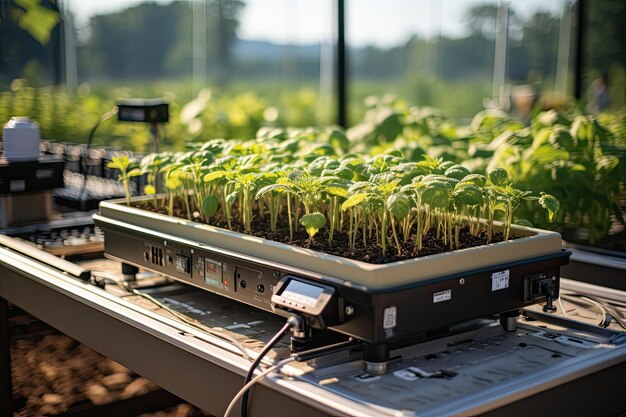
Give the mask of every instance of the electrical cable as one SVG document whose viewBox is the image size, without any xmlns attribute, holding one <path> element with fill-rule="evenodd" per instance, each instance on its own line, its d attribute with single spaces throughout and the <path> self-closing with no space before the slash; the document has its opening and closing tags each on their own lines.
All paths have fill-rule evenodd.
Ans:
<svg viewBox="0 0 626 417">
<path fill-rule="evenodd" d="M 251 365 L 246 376 L 244 380 L 244 388 L 247 383 L 251 381 L 253 375 L 255 370 L 259 365 L 262 360 L 269 352 L 273 347 L 284 335 L 293 324 L 290 318 L 270 340 L 259 354 Z M 243 417 L 247 417 L 248 413 L 247 407 L 248 403 L 248 398 L 249 394 L 247 390 L 242 393 L 241 416 Z"/>
<path fill-rule="evenodd" d="M 98 127 L 106 121 L 117 115 L 118 111 L 118 107 L 114 106 L 110 111 L 100 116 L 98 120 L 95 124 L 90 131 L 85 151 L 85 157 L 89 157 L 89 150 L 94 137 L 96 131 Z M 81 190 L 78 196 L 78 201 L 82 204 L 83 198 L 83 194 L 85 193 L 87 181 L 87 176 L 84 172 L 83 167 L 82 154 L 79 166 L 79 170 L 81 175 L 83 175 L 83 182 Z"/>
<path fill-rule="evenodd" d="M 598 309 L 603 318 L 599 325 L 601 326 L 608 325 L 607 320 L 607 313 L 624 329 L 626 330 L 626 320 L 619 310 L 599 299 L 592 296 L 574 293 L 570 294 L 561 294 L 561 297 L 567 301 L 579 304 L 592 305 Z"/>
<path fill-rule="evenodd" d="M 226 341 L 235 346 L 242 354 L 246 358 L 250 359 L 250 355 L 248 351 L 238 339 L 224 332 L 208 327 L 197 321 L 171 308 L 147 294 L 141 292 L 131 287 L 126 283 L 109 273 L 101 271 L 92 271 L 92 276 L 100 277 L 108 281 L 112 284 L 117 286 L 130 293 L 141 297 L 151 302 L 157 306 L 167 311 L 185 323 L 197 329 L 210 334 Z"/>
<path fill-rule="evenodd" d="M 234 396 L 226 410 L 224 417 L 229 417 L 237 402 L 240 398 L 248 393 L 250 388 L 259 381 L 270 373 L 276 370 L 281 368 L 288 363 L 296 360 L 295 357 L 289 357 L 279 362 L 275 365 L 271 366 L 252 379 L 243 386 L 238 393 Z M 242 400 L 242 411 L 244 406 L 243 399 Z"/>
<path fill-rule="evenodd" d="M 561 309 L 561 311 L 564 317 L 567 318 L 568 318 L 568 315 L 560 297 L 557 300 L 558 303 Z"/>
</svg>

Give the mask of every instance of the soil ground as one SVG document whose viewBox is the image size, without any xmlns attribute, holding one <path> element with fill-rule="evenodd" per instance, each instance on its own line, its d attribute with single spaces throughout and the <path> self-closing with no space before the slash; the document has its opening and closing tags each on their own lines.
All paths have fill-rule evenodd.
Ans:
<svg viewBox="0 0 626 417">
<path fill-rule="evenodd" d="M 58 415 L 76 407 L 105 404 L 147 393 L 158 388 L 155 384 L 71 338 L 50 327 L 26 314 L 18 314 L 10 320 L 13 390 L 15 417 L 33 417 Z M 206 417 L 210 415 L 188 404 L 182 404 L 169 409 L 153 413 L 141 414 L 141 417 Z"/>
</svg>

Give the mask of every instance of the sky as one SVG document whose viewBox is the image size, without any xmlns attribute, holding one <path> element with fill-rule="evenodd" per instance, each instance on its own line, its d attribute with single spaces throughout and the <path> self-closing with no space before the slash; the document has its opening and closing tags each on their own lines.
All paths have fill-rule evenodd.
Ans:
<svg viewBox="0 0 626 417">
<path fill-rule="evenodd" d="M 487 2 L 497 3 L 497 0 L 346 0 L 346 24 L 347 40 L 351 46 L 373 45 L 380 47 L 389 47 L 404 43 L 414 34 L 427 37 L 436 36 L 441 32 L 448 36 L 459 37 L 464 35 L 464 13 L 470 6 Z M 244 0 L 246 4 L 241 14 L 238 35 L 241 39 L 258 40 L 265 40 L 281 44 L 315 44 L 332 39 L 334 17 L 333 10 L 334 0 Z M 62 7 L 67 7 L 74 15 L 78 29 L 87 29 L 89 17 L 93 15 L 118 11 L 141 2 L 143 0 L 63 0 Z M 509 4 L 521 18 L 526 18 L 538 10 L 546 10 L 556 14 L 560 12 L 569 0 L 510 0 Z M 152 0 L 158 3 L 168 4 L 172 0 Z"/>
</svg>

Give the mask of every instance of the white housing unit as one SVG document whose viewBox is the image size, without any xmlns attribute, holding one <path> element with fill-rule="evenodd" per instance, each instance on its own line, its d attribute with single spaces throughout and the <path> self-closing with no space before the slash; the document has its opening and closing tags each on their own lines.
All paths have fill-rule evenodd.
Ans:
<svg viewBox="0 0 626 417">
<path fill-rule="evenodd" d="M 13 117 L 4 125 L 4 154 L 7 160 L 16 162 L 37 160 L 39 156 L 40 136 L 39 126 L 27 117 Z"/>
</svg>

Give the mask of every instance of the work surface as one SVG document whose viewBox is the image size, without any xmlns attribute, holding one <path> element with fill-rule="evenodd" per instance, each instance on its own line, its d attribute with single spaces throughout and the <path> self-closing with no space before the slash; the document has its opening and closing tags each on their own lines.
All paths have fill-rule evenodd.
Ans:
<svg viewBox="0 0 626 417">
<path fill-rule="evenodd" d="M 601 320 L 596 312 L 563 301 L 557 314 L 546 316 L 533 309 L 526 318 L 519 318 L 517 332 L 505 332 L 492 318 L 475 321 L 455 329 L 457 333 L 392 351 L 392 362 L 388 373 L 381 376 L 365 375 L 358 351 L 329 355 L 308 363 L 292 362 L 262 381 L 251 395 L 251 415 L 410 415 L 431 416 L 480 414 L 503 415 L 532 410 L 533 415 L 580 415 L 580 410 L 592 410 L 594 415 L 616 414 L 626 408 L 617 393 L 617 375 L 623 374 L 626 362 L 626 344 L 614 322 L 606 329 L 591 325 Z M 282 318 L 182 284 L 172 284 L 139 289 L 145 296 L 129 293 L 114 284 L 102 289 L 67 276 L 62 271 L 0 246 L 0 296 L 211 413 L 220 416 L 240 385 L 252 358 L 284 322 Z M 83 266 L 111 278 L 119 278 L 119 264 L 102 259 L 83 262 Z M 273 360 L 289 355 L 285 342 L 269 356 Z M 154 278 L 144 274 L 145 283 Z M 151 298 L 167 307 L 159 306 Z"/>
</svg>

